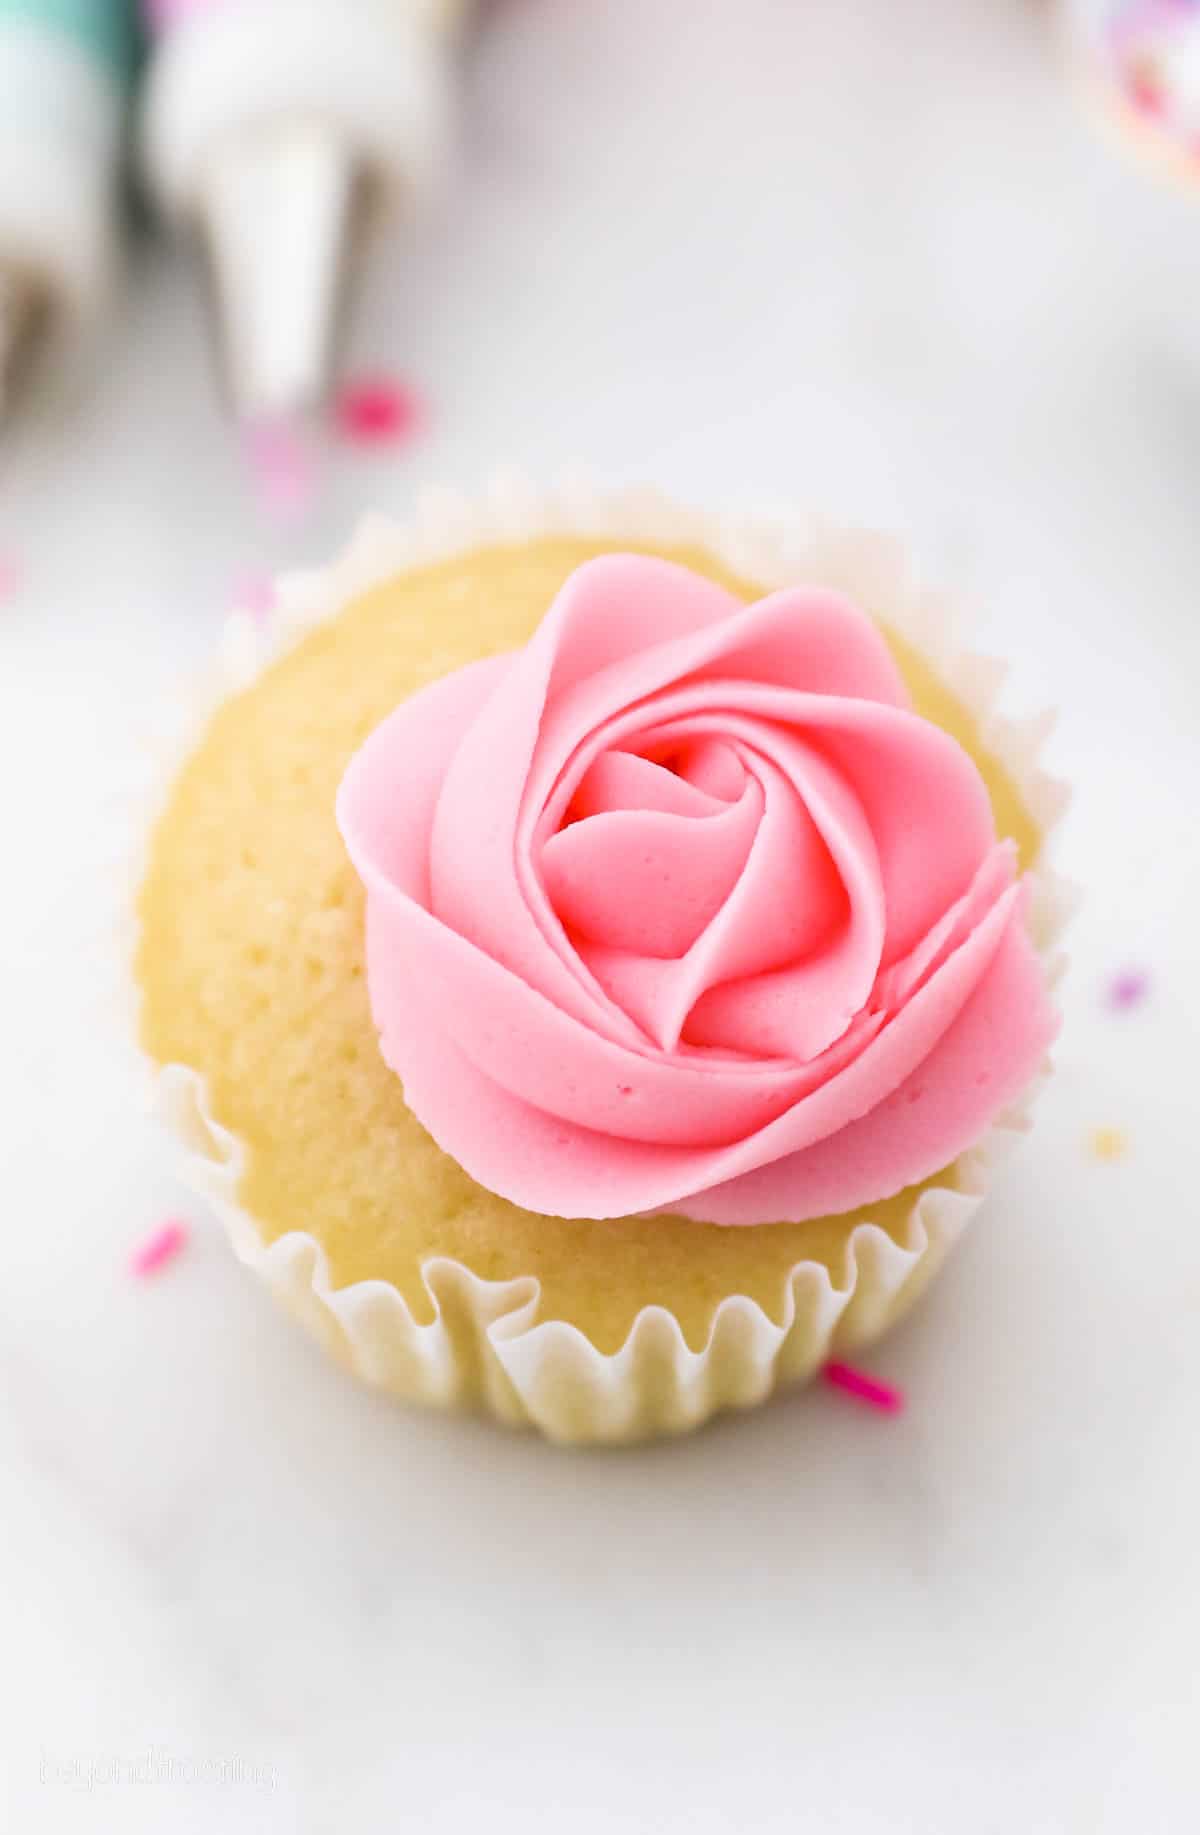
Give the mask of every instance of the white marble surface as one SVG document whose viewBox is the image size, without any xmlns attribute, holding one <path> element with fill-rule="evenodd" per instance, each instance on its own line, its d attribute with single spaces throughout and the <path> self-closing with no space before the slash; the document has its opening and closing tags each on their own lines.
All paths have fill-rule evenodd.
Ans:
<svg viewBox="0 0 1200 1835">
<path fill-rule="evenodd" d="M 0 1287 L 1 1827 L 25 1834 L 517 1829 L 818 1830 L 824 1835 L 1182 1835 L 1200 1825 L 1195 1747 L 1200 1636 L 1200 1245 L 1195 1186 L 1200 635 L 1200 334 L 1187 290 L 1200 213 L 1154 197 L 1107 159 L 1073 114 L 1036 8 L 1011 0 L 515 1 L 495 9 L 471 78 L 466 146 L 448 204 L 372 286 L 357 349 L 421 379 L 437 407 L 430 439 L 394 460 L 340 460 L 315 517 L 291 535 L 257 529 L 212 407 L 186 278 L 161 252 L 144 255 L 102 388 L 68 424 L 32 426 L 0 453 L 0 547 L 22 557 L 28 581 L 0 618 L 0 759 L 4 788 L 3 1278 Z M 547 474 L 572 458 L 717 503 L 788 499 L 908 531 L 932 568 L 975 602 L 974 635 L 1016 656 L 1012 706 L 1062 705 L 1053 762 L 1082 785 L 1059 859 L 1086 886 L 1058 1076 L 1035 1136 L 924 1310 L 874 1358 L 912 1397 L 898 1424 L 813 1392 L 654 1452 L 581 1457 L 472 1424 L 402 1413 L 352 1388 L 270 1307 L 176 1184 L 106 999 L 102 859 L 119 844 L 113 792 L 175 685 L 207 659 L 233 577 L 248 567 L 322 557 L 368 501 L 401 510 L 427 478 L 476 483 L 502 458 Z M 126 1278 L 128 1246 L 173 1208 L 194 1218 L 193 1248 L 152 1287 Z M 1102 1007 L 1104 979 L 1129 959 L 1153 970 L 1154 1000 L 1119 1020 Z M 1084 1137 L 1103 1122 L 1129 1131 L 1128 1160 L 1096 1165 Z"/>
</svg>

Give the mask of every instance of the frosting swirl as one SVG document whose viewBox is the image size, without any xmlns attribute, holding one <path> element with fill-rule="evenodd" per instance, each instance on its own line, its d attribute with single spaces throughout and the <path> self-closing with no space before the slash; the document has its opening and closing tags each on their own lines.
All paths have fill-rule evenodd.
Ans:
<svg viewBox="0 0 1200 1835">
<path fill-rule="evenodd" d="M 690 571 L 659 559 L 614 553 L 578 567 L 523 650 L 473 663 L 423 689 L 382 723 L 350 762 L 338 796 L 338 824 L 367 894 L 367 985 L 385 1059 L 403 1079 L 407 1103 L 437 1142 L 485 1187 L 535 1212 L 600 1218 L 661 1209 L 725 1225 L 795 1220 L 873 1202 L 938 1171 L 969 1146 L 1033 1075 L 1057 1027 L 1024 920 L 1013 844 L 996 840 L 988 792 L 971 758 L 948 734 L 915 714 L 885 640 L 866 615 L 827 591 L 789 588 L 748 606 Z"/>
</svg>

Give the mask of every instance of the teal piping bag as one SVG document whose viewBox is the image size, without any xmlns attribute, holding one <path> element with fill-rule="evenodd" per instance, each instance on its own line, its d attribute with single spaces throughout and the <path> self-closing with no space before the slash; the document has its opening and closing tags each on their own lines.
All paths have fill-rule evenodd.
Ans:
<svg viewBox="0 0 1200 1835">
<path fill-rule="evenodd" d="M 119 199 L 126 103 L 134 56 L 133 8 L 124 0 L 0 0 L 0 416 L 24 361 L 45 338 L 66 346 L 96 320 L 110 295 L 117 264 Z"/>
</svg>

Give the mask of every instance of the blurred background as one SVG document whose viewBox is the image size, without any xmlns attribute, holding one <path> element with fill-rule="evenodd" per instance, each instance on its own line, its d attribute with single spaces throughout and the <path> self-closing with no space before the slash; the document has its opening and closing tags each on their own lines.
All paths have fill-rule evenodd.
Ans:
<svg viewBox="0 0 1200 1835">
<path fill-rule="evenodd" d="M 257 398 L 230 417 L 195 260 L 158 226 L 200 155 L 164 102 L 158 194 L 137 204 L 114 300 L 70 368 L 16 390 L 0 440 L 0 765 L 4 786 L 3 1278 L 0 1283 L 0 1544 L 9 1581 L 0 1672 L 0 1825 L 18 1830 L 346 1832 L 356 1828 L 817 1829 L 824 1835 L 1180 1835 L 1200 1826 L 1194 1754 L 1200 1633 L 1200 1233 L 1195 1190 L 1200 622 L 1200 119 L 1188 0 L 1113 6 L 985 0 L 493 0 L 445 53 L 450 149 L 428 196 L 381 227 L 366 258 L 328 408 L 301 424 Z M 116 938 L 138 791 L 236 607 L 261 613 L 274 571 L 324 562 L 368 508 L 403 515 L 428 486 L 476 489 L 505 464 L 548 482 L 579 463 L 603 483 L 648 482 L 712 508 L 793 505 L 900 532 L 959 603 L 970 643 L 1013 659 L 1009 711 L 1061 710 L 1049 763 L 1077 786 L 1056 863 L 1083 886 L 1056 1079 L 1035 1134 L 928 1303 L 873 1359 L 910 1399 L 895 1423 L 814 1392 L 650 1452 L 571 1457 L 482 1425 L 404 1414 L 350 1388 L 242 1276 L 213 1224 L 175 1184 L 126 1041 Z M 294 275 L 280 311 L 321 287 L 304 265 L 318 238 L 350 248 L 353 184 L 322 166 L 301 227 L 255 270 Z M 129 1282 L 129 1250 L 166 1214 L 190 1220 L 190 1247 L 152 1288 Z M 226 241 L 250 253 L 241 178 L 229 181 Z M 282 349 L 239 294 L 238 338 Z M 276 66 L 237 61 L 247 92 Z"/>
</svg>

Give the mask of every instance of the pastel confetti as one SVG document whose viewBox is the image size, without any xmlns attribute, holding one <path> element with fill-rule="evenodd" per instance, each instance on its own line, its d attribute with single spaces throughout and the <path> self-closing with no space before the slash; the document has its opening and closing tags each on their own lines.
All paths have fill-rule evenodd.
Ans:
<svg viewBox="0 0 1200 1835">
<path fill-rule="evenodd" d="M 309 444 L 300 430 L 286 422 L 268 421 L 249 426 L 244 432 L 243 450 L 255 491 L 261 506 L 275 521 L 292 523 L 301 518 L 310 506 L 315 492 L 315 460 Z"/>
<path fill-rule="evenodd" d="M 237 584 L 233 598 L 234 609 L 247 614 L 257 625 L 262 626 L 267 622 L 276 605 L 276 591 L 272 579 L 267 575 L 247 574 Z"/>
<path fill-rule="evenodd" d="M 822 1376 L 827 1384 L 840 1390 L 865 1405 L 884 1413 L 899 1414 L 905 1406 L 904 1392 L 897 1387 L 889 1385 L 858 1369 L 842 1362 L 834 1361 L 823 1365 Z"/>
<path fill-rule="evenodd" d="M 133 1252 L 130 1258 L 130 1272 L 135 1278 L 144 1279 L 153 1275 L 179 1254 L 186 1244 L 188 1237 L 187 1225 L 179 1219 L 169 1219 L 152 1232 Z"/>
<path fill-rule="evenodd" d="M 415 391 L 398 381 L 384 377 L 366 377 L 348 381 L 339 392 L 334 411 L 336 425 L 343 436 L 352 443 L 365 446 L 396 444 L 410 438 L 422 428 L 427 418 L 424 404 Z"/>
<path fill-rule="evenodd" d="M 1121 1129 L 1111 1126 L 1104 1126 L 1094 1129 L 1090 1134 L 1088 1144 L 1090 1154 L 1096 1160 L 1103 1163 L 1113 1163 L 1119 1161 L 1127 1156 L 1129 1149 L 1128 1137 Z"/>
<path fill-rule="evenodd" d="M 1109 1006 L 1116 1010 L 1123 1011 L 1134 1007 L 1145 1001 L 1150 991 L 1150 978 L 1144 970 L 1129 967 L 1115 975 L 1108 986 L 1106 998 Z"/>
</svg>

